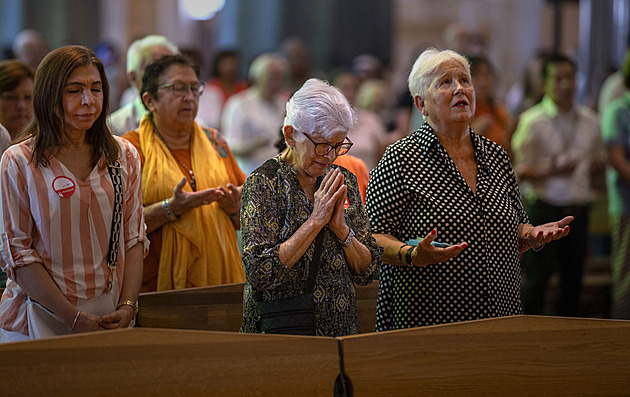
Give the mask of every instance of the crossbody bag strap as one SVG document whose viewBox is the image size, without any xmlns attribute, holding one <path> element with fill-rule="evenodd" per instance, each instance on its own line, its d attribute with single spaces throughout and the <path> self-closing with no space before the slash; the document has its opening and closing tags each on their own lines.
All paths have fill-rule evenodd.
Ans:
<svg viewBox="0 0 630 397">
<path fill-rule="evenodd" d="M 325 233 L 324 227 L 318 234 L 315 240 L 315 245 L 314 249 L 313 258 L 310 264 L 309 269 L 309 274 L 305 288 L 303 292 L 309 293 L 313 293 L 317 274 L 320 266 L 322 247 L 323 249 L 323 241 Z M 263 300 L 263 296 L 262 291 L 254 290 L 253 292 L 254 300 L 259 301 Z"/>
<path fill-rule="evenodd" d="M 325 234 L 325 228 L 322 228 L 318 234 L 315 240 L 315 244 L 313 256 L 309 269 L 309 274 L 305 288 L 305 292 L 310 293 L 314 292 L 314 288 L 318 271 L 320 267 L 322 248 L 323 250 L 323 241 Z"/>
<path fill-rule="evenodd" d="M 114 189 L 114 203 L 111 230 L 107 258 L 107 264 L 110 271 L 107 287 L 107 291 L 111 290 L 113 281 L 114 274 L 116 267 L 118 252 L 119 239 L 122 217 L 122 210 L 123 192 L 120 171 L 121 166 L 119 161 L 116 161 L 112 164 L 108 164 L 108 170 Z"/>
</svg>

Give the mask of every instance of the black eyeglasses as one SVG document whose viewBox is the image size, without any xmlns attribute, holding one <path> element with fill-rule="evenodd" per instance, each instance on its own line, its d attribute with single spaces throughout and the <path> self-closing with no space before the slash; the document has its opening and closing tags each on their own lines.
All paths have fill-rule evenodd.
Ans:
<svg viewBox="0 0 630 397">
<path fill-rule="evenodd" d="M 307 133 L 302 133 L 315 145 L 315 151 L 316 155 L 320 156 L 324 156 L 334 149 L 337 156 L 345 155 L 349 151 L 353 144 L 350 139 L 346 137 L 347 142 L 344 142 L 338 145 L 333 146 L 333 145 L 326 143 L 318 143 L 313 140 Z"/>
<path fill-rule="evenodd" d="M 189 89 L 192 92 L 193 96 L 198 97 L 204 92 L 205 86 L 203 82 L 198 82 L 190 84 L 191 85 L 179 82 L 169 83 L 158 86 L 157 89 L 167 88 L 171 88 L 177 96 L 185 96 Z"/>
</svg>

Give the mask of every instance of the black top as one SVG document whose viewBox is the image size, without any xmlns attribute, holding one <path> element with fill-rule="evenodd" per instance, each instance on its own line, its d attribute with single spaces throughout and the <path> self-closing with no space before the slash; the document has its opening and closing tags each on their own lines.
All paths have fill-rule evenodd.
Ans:
<svg viewBox="0 0 630 397">
<path fill-rule="evenodd" d="M 378 166 L 372 171 L 368 185 L 366 206 L 374 233 L 388 233 L 403 241 L 426 236 L 433 228 L 437 229 L 436 241 L 455 244 L 466 241 L 469 245 L 460 254 L 444 263 L 430 265 L 422 268 L 408 268 L 382 264 L 377 309 L 376 331 L 379 331 L 518 314 L 522 313 L 520 298 L 520 245 L 518 239 L 518 225 L 529 222 L 521 202 L 519 190 L 508 156 L 500 146 L 471 132 L 471 139 L 477 164 L 477 178 L 476 195 L 468 186 L 430 126 L 426 122 L 419 130 L 389 146 Z"/>
</svg>

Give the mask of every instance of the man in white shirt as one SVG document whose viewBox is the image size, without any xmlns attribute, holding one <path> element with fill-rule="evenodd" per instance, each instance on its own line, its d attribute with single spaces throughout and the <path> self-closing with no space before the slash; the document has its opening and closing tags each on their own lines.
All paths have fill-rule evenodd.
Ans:
<svg viewBox="0 0 630 397">
<path fill-rule="evenodd" d="M 143 103 L 139 93 L 142 83 L 142 77 L 144 70 L 148 64 L 164 56 L 177 54 L 178 50 L 176 46 L 163 36 L 153 35 L 149 35 L 132 43 L 127 52 L 127 76 L 131 85 L 131 89 L 135 91 L 135 98 L 116 111 L 110 114 L 108 118 L 108 123 L 113 134 L 120 136 L 137 129 L 143 116 L 148 112 Z"/>
<path fill-rule="evenodd" d="M 531 223 L 541 224 L 570 215 L 576 218 L 571 224 L 571 232 L 565 239 L 538 252 L 525 253 L 523 260 L 523 269 L 525 281 L 522 291 L 523 310 L 527 314 L 543 314 L 548 281 L 551 273 L 557 270 L 559 274 L 558 292 L 553 315 L 579 316 L 579 302 L 582 283 L 583 266 L 587 251 L 589 206 L 592 200 L 591 173 L 603 152 L 598 117 L 592 110 L 574 103 L 576 64 L 565 56 L 552 56 L 545 61 L 542 71 L 545 96 L 541 102 L 523 113 L 512 141 L 515 158 L 515 170 L 519 178 Z"/>
<path fill-rule="evenodd" d="M 226 103 L 221 121 L 221 129 L 242 171 L 248 175 L 267 160 L 278 154 L 278 150 L 275 144 L 281 137 L 281 129 L 283 124 L 286 104 L 289 96 L 284 86 L 284 79 L 286 71 L 286 63 L 281 57 L 267 53 L 259 56 L 253 61 L 250 67 L 249 78 L 253 85 L 246 90 L 231 96 Z"/>
</svg>

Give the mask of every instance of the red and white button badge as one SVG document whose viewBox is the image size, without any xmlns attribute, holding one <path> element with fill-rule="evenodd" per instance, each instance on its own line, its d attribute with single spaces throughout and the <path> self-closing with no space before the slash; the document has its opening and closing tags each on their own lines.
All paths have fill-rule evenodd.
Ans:
<svg viewBox="0 0 630 397">
<path fill-rule="evenodd" d="M 59 176 L 54 179 L 52 183 L 53 190 L 61 197 L 68 197 L 72 196 L 76 189 L 76 185 L 75 185 L 74 181 L 67 177 L 63 176 Z"/>
</svg>

